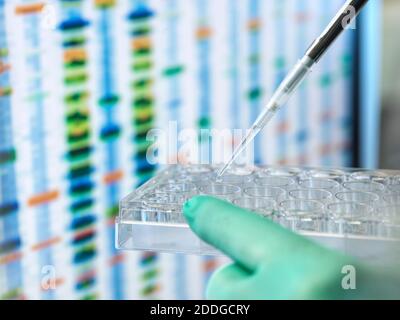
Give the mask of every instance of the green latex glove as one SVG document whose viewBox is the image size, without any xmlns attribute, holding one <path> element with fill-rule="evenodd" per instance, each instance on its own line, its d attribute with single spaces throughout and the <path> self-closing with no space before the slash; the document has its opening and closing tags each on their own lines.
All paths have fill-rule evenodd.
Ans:
<svg viewBox="0 0 400 320">
<path fill-rule="evenodd" d="M 184 204 L 184 214 L 192 230 L 204 241 L 214 246 L 233 259 L 234 263 L 225 266 L 215 272 L 211 278 L 207 288 L 206 297 L 210 299 L 351 299 L 400 298 L 400 282 L 398 278 L 386 272 L 378 272 L 365 266 L 353 258 L 323 247 L 308 239 L 286 229 L 268 219 L 235 206 L 227 202 L 206 196 L 196 196 Z M 356 289 L 345 290 L 342 286 L 342 282 L 347 273 L 342 273 L 342 268 L 349 265 L 354 267 L 356 272 L 355 282 Z M 345 284 L 351 283 L 346 277 Z"/>
</svg>

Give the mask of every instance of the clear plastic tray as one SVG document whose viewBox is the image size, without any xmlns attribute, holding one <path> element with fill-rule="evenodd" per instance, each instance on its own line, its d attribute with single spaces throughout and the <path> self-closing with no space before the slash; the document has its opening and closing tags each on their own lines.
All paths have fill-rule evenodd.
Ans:
<svg viewBox="0 0 400 320">
<path fill-rule="evenodd" d="M 383 170 L 373 171 L 354 169 L 336 169 L 285 167 L 251 167 L 235 166 L 221 178 L 217 179 L 218 166 L 200 165 L 175 165 L 167 168 L 125 198 L 120 201 L 120 211 L 116 221 L 116 245 L 119 249 L 190 253 L 191 254 L 220 254 L 217 250 L 202 242 L 189 228 L 182 214 L 182 204 L 194 195 L 203 194 L 215 196 L 245 208 L 274 221 L 296 232 L 309 237 L 325 245 L 356 256 L 373 259 L 398 255 L 400 248 L 400 172 Z"/>
</svg>

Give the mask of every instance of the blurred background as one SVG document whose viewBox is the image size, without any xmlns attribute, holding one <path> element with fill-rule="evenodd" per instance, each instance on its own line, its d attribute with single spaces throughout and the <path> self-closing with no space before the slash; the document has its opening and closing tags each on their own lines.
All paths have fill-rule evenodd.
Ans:
<svg viewBox="0 0 400 320">
<path fill-rule="evenodd" d="M 178 129 L 247 128 L 291 67 L 320 33 L 345 1 L 338 0 L 46 0 L 0 0 L 0 299 L 194 299 L 203 297 L 205 285 L 211 274 L 225 260 L 220 258 L 117 251 L 114 245 L 114 223 L 120 199 L 153 176 L 161 167 L 148 162 L 146 156 L 151 144 L 145 137 L 154 128 L 167 129 L 169 121 L 176 121 Z M 256 163 L 274 165 L 300 165 L 338 167 L 399 168 L 400 152 L 399 70 L 398 14 L 400 7 L 397 0 L 371 0 L 354 28 L 347 30 L 318 65 L 287 106 L 279 113 L 256 141 L 254 150 Z"/>
<path fill-rule="evenodd" d="M 381 103 L 382 101 L 381 133 L 380 166 L 383 168 L 400 169 L 400 143 L 397 141 L 400 136 L 400 103 L 400 66 L 397 61 L 400 48 L 400 42 L 396 41 L 400 27 L 399 13 L 400 11 L 400 2 L 395 0 L 385 0 L 383 3 L 382 44 L 382 90 Z"/>
</svg>

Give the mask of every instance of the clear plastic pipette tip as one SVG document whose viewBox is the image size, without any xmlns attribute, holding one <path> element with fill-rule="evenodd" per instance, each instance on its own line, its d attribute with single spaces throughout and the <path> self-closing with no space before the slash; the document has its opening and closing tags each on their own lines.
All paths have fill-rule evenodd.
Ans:
<svg viewBox="0 0 400 320">
<path fill-rule="evenodd" d="M 253 126 L 249 131 L 245 138 L 243 139 L 239 145 L 235 150 L 232 155 L 229 161 L 226 163 L 222 169 L 220 169 L 217 175 L 218 178 L 222 176 L 233 163 L 239 155 L 253 139 L 261 129 L 256 126 Z"/>
<path fill-rule="evenodd" d="M 258 117 L 245 138 L 242 141 L 238 147 L 234 152 L 230 160 L 218 173 L 217 177 L 221 177 L 232 164 L 238 156 L 255 137 L 260 131 L 266 125 L 281 106 L 285 104 L 289 97 L 300 84 L 309 72 L 315 61 L 306 56 L 304 56 L 296 65 L 293 69 L 285 78 L 274 94 L 269 102 Z"/>
</svg>

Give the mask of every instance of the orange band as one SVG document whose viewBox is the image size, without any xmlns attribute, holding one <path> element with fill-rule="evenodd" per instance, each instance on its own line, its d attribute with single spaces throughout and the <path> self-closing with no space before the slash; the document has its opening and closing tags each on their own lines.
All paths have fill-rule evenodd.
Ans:
<svg viewBox="0 0 400 320">
<path fill-rule="evenodd" d="M 55 191 L 51 191 L 36 195 L 32 197 L 28 200 L 28 205 L 32 207 L 40 205 L 56 200 L 59 196 L 59 191 L 57 190 L 53 190 Z"/>
<path fill-rule="evenodd" d="M 21 15 L 34 13 L 38 13 L 42 11 L 45 6 L 45 4 L 43 3 L 33 3 L 35 4 L 30 4 L 20 5 L 15 8 L 15 12 L 17 15 Z"/>
</svg>

